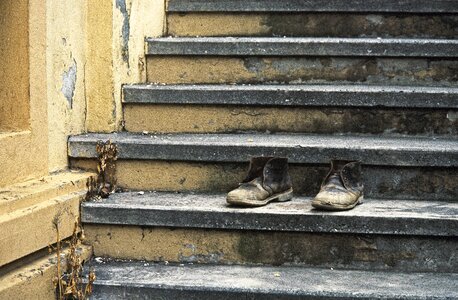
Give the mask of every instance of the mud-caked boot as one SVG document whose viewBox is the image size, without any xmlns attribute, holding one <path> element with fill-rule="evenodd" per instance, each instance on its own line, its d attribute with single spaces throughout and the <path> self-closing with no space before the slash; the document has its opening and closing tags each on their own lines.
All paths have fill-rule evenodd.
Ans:
<svg viewBox="0 0 458 300">
<path fill-rule="evenodd" d="M 312 206 L 318 209 L 329 210 L 348 210 L 363 202 L 363 188 L 360 162 L 354 161 L 345 161 L 333 160 L 331 163 L 331 169 L 330 171 L 322 183 L 320 191 L 312 201 Z"/>
<path fill-rule="evenodd" d="M 265 205 L 270 202 L 277 201 L 287 201 L 292 199 L 293 193 L 291 179 L 288 172 L 288 167 L 287 158 L 263 157 L 255 157 L 250 160 L 250 165 L 247 177 L 242 182 L 238 188 L 228 193 L 227 198 L 227 202 L 232 205 L 256 207 Z"/>
</svg>

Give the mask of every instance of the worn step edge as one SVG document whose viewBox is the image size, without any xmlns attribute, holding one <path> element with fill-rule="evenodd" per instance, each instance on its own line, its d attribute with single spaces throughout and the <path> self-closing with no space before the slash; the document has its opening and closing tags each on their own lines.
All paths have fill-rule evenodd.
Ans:
<svg viewBox="0 0 458 300">
<path fill-rule="evenodd" d="M 87 193 L 84 191 L 79 191 L 47 200 L 21 210 L 6 214 L 0 215 L 0 266 L 4 265 L 48 246 L 56 242 L 57 234 L 54 223 L 58 222 L 60 239 L 64 239 L 70 236 L 73 232 L 74 224 L 78 219 L 80 215 L 80 203 Z"/>
<path fill-rule="evenodd" d="M 217 1 L 199 0 L 168 0 L 167 12 L 391 12 L 414 13 L 454 13 L 458 12 L 458 3 L 454 0 L 406 0 L 402 1 L 396 0 L 353 0 L 349 1 L 333 0 L 284 0 L 280 1 L 276 0 L 221 0 Z"/>
<path fill-rule="evenodd" d="M 433 39 L 361 38 L 285 38 L 267 37 L 263 38 L 243 37 L 183 37 L 169 38 L 147 38 L 147 55 L 185 55 L 208 56 L 339 56 L 392 57 L 458 57 L 458 40 L 448 39 Z"/>
<path fill-rule="evenodd" d="M 354 85 L 148 85 L 127 85 L 123 86 L 124 103 L 129 104 L 193 104 L 216 105 L 256 105 L 279 106 L 322 106 L 345 107 L 388 107 L 411 108 L 451 108 L 458 109 L 458 88 L 428 87 L 384 86 Z"/>
<path fill-rule="evenodd" d="M 283 203 L 273 203 L 268 206 L 248 209 L 226 206 L 225 195 L 221 194 L 201 194 L 181 193 L 147 192 L 143 195 L 134 192 L 114 194 L 108 199 L 98 202 L 86 202 L 82 204 L 82 223 L 148 226 L 187 228 L 288 231 L 301 232 L 350 233 L 373 234 L 420 235 L 443 236 L 458 236 L 458 203 L 427 201 L 370 200 L 352 210 L 343 212 L 323 212 L 312 209 L 310 199 L 303 197 L 295 197 L 292 201 Z"/>
<path fill-rule="evenodd" d="M 458 274 L 406 273 L 364 271 L 287 267 L 252 267 L 246 266 L 176 265 L 147 264 L 140 262 L 113 262 L 91 263 L 97 271 L 97 279 L 94 284 L 94 299 L 124 299 L 128 298 L 159 299 L 256 299 L 375 299 L 457 299 L 456 281 L 458 280 Z"/>
<path fill-rule="evenodd" d="M 36 258 L 31 261 L 18 261 L 21 265 L 4 274 L 0 274 L 0 299 L 49 299 L 49 300 L 56 299 L 56 289 L 53 283 L 53 279 L 56 275 L 57 271 L 57 258 L 56 254 L 50 254 L 45 256 Z M 82 245 L 77 250 L 83 262 L 86 261 L 91 257 L 93 247 Z M 62 269 L 66 269 L 67 265 L 66 257 L 70 251 L 67 247 L 62 250 Z"/>
<path fill-rule="evenodd" d="M 454 139 L 365 136 L 344 136 L 288 134 L 183 134 L 145 135 L 125 132 L 110 134 L 87 134 L 69 137 L 68 155 L 73 158 L 97 158 L 96 142 L 110 140 L 118 146 L 118 159 L 163 160 L 221 162 L 247 162 L 251 156 L 279 156 L 288 157 L 291 163 L 328 163 L 331 158 L 337 158 L 347 160 L 359 160 L 368 165 L 451 167 L 458 167 L 458 140 Z"/>
<path fill-rule="evenodd" d="M 45 200 L 60 196 L 68 193 L 87 189 L 88 181 L 95 177 L 94 173 L 75 171 L 66 171 L 38 179 L 27 181 L 4 187 L 0 189 L 0 215 L 6 214 L 35 204 Z"/>
</svg>

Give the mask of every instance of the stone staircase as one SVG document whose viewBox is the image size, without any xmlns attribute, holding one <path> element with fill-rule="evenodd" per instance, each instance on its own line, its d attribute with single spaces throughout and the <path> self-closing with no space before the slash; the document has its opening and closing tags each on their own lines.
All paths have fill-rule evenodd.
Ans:
<svg viewBox="0 0 458 300">
<path fill-rule="evenodd" d="M 458 267 L 458 86 L 458 1 L 405 1 L 316 1 L 230 0 L 210 1 L 168 0 L 167 20 L 168 37 L 147 39 L 147 83 L 123 86 L 124 133 L 74 135 L 69 141 L 69 156 L 73 168 L 93 169 L 97 158 L 96 142 L 110 140 L 118 146 L 117 183 L 126 192 L 113 194 L 108 200 L 83 203 L 82 216 L 87 238 L 98 257 L 92 263 L 98 273 L 93 299 L 457 299 Z M 288 156 L 296 196 L 293 201 L 252 209 L 231 208 L 225 205 L 225 193 L 237 186 L 247 169 L 249 157 L 256 155 Z M 310 203 L 327 171 L 330 158 L 360 159 L 363 163 L 366 202 L 350 211 L 333 213 L 312 210 Z"/>
</svg>

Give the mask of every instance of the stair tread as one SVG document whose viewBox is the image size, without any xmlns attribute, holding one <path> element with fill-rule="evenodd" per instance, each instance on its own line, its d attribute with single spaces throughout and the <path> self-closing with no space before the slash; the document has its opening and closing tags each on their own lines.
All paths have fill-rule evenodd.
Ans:
<svg viewBox="0 0 458 300">
<path fill-rule="evenodd" d="M 386 0 L 382 1 L 378 0 L 350 0 L 345 1 L 337 0 L 284 0 L 280 1 L 276 0 L 221 0 L 217 1 L 199 0 L 168 0 L 167 12 L 387 12 L 428 13 L 449 13 L 458 12 L 458 4 L 452 0 L 437 0 L 433 1 L 425 0 L 406 0 L 402 1 L 396 0 Z"/>
<path fill-rule="evenodd" d="M 351 85 L 300 84 L 296 85 L 273 85 L 269 84 L 257 85 L 210 85 L 206 84 L 198 85 L 189 84 L 181 85 L 137 84 L 123 86 L 124 96 L 124 103 L 165 104 L 196 104 L 219 105 L 264 105 L 287 106 L 315 106 L 388 107 L 423 108 L 458 108 L 458 88 L 442 87 L 396 86 L 363 85 L 359 84 Z"/>
<path fill-rule="evenodd" d="M 332 38 L 322 37 L 318 38 L 310 37 L 172 37 L 163 38 L 147 38 L 147 55 L 164 55 L 237 56 L 355 56 L 400 57 L 458 57 L 458 40 L 452 39 L 429 39 L 407 38 Z"/>
<path fill-rule="evenodd" d="M 244 208 L 230 207 L 226 203 L 224 194 L 205 194 L 162 192 L 128 192 L 112 194 L 109 199 L 98 202 L 85 202 L 82 206 L 82 222 L 87 223 L 151 226 L 202 228 L 221 229 L 260 230 L 311 232 L 382 234 L 432 235 L 437 236 L 458 236 L 458 203 L 433 201 L 385 200 L 371 199 L 349 211 L 335 212 L 326 212 L 314 210 L 311 205 L 311 199 L 306 197 L 295 197 L 292 201 L 281 203 L 272 203 L 264 207 L 252 208 Z"/>
<path fill-rule="evenodd" d="M 270 155 L 288 157 L 291 163 L 328 163 L 330 158 L 337 158 L 347 160 L 361 160 L 364 164 L 373 165 L 408 166 L 435 166 L 454 167 L 458 166 L 458 140 L 453 138 L 400 137 L 341 135 L 285 134 L 167 134 L 161 135 L 128 133 L 123 132 L 110 134 L 86 134 L 69 137 L 69 156 L 76 158 L 97 158 L 96 142 L 110 140 L 118 145 L 118 159 L 144 159 L 190 161 L 235 162 L 246 162 L 251 156 Z"/>
<path fill-rule="evenodd" d="M 95 299 L 106 297 L 110 299 L 116 299 L 141 295 L 143 299 L 164 296 L 172 296 L 176 299 L 248 299 L 303 299 L 307 297 L 317 297 L 355 299 L 374 299 L 378 298 L 391 299 L 458 299 L 458 292 L 456 285 L 458 274 L 448 273 L 404 273 L 323 269 L 314 268 L 253 266 L 179 265 L 150 264 L 142 262 L 112 262 L 92 263 L 97 273 L 97 279 L 94 284 Z"/>
</svg>

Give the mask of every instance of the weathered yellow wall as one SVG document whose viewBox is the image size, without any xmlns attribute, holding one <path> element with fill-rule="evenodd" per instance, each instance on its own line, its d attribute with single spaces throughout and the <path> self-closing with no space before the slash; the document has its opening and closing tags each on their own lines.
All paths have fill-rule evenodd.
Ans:
<svg viewBox="0 0 458 300">
<path fill-rule="evenodd" d="M 29 73 L 28 32 L 28 0 L 5 0 L 0 2 L 0 56 L 2 61 L 0 65 L 0 131 L 15 131 L 28 129 L 29 125 Z"/>
<path fill-rule="evenodd" d="M 48 170 L 48 135 L 47 112 L 46 61 L 46 9 L 39 0 L 31 0 L 27 1 L 1 1 L 2 13 L 13 10 L 20 3 L 20 13 L 16 16 L 15 23 L 1 28 L 1 32 L 8 31 L 9 26 L 17 26 L 14 24 L 25 24 L 28 35 L 27 45 L 28 61 L 22 48 L 13 49 L 19 51 L 15 54 L 19 57 L 22 67 L 29 71 L 28 76 L 21 73 L 22 86 L 28 93 L 27 103 L 29 103 L 27 127 L 21 126 L 19 133 L 0 133 L 0 161 L 2 165 L 0 169 L 0 187 L 13 183 L 45 175 Z M 4 107 L 7 103 L 2 100 L 0 107 Z M 15 72 L 23 72 L 17 65 Z M 6 79 L 3 73 L 0 82 Z M 18 94 L 24 92 L 16 90 Z M 5 61 L 8 59 L 2 57 Z M 11 47 L 15 44 L 11 43 Z"/>
<path fill-rule="evenodd" d="M 150 36 L 161 36 L 164 30 L 165 0 L 115 0 L 111 3 L 107 1 L 88 4 L 87 43 L 87 96 L 88 104 L 87 129 L 91 132 L 109 132 L 118 130 L 122 127 L 121 84 L 146 81 L 144 49 L 144 38 Z"/>
<path fill-rule="evenodd" d="M 86 56 L 85 48 L 86 32 L 86 7 L 84 1 L 69 1 L 47 0 L 47 41 L 48 45 L 47 52 L 47 67 L 49 142 L 49 166 L 50 172 L 67 167 L 67 156 L 66 148 L 68 135 L 81 133 L 85 130 L 86 110 L 85 76 Z"/>
<path fill-rule="evenodd" d="M 118 126 L 122 117 L 121 94 L 122 84 L 145 82 L 146 78 L 145 37 L 154 37 L 163 35 L 165 28 L 165 0 L 145 0 L 141 1 L 129 0 L 115 0 L 113 10 L 114 25 L 113 34 L 113 70 L 115 86 L 114 87 L 114 97 L 116 105 L 116 112 Z"/>
<path fill-rule="evenodd" d="M 48 41 L 47 60 L 48 103 L 49 119 L 49 170 L 53 171 L 67 167 L 67 136 L 84 132 L 110 132 L 119 130 L 122 126 L 121 86 L 125 83 L 142 82 L 146 80 L 144 49 L 144 38 L 148 36 L 159 36 L 163 34 L 165 5 L 164 0 L 123 0 L 103 1 L 74 1 L 70 3 L 54 0 L 47 0 L 48 16 L 47 20 L 48 26 L 47 35 Z"/>
</svg>

